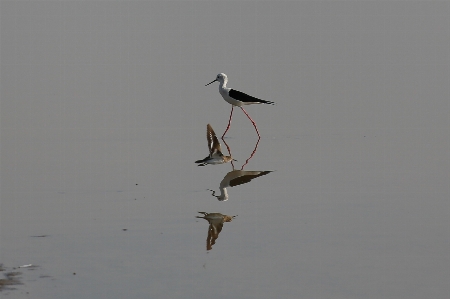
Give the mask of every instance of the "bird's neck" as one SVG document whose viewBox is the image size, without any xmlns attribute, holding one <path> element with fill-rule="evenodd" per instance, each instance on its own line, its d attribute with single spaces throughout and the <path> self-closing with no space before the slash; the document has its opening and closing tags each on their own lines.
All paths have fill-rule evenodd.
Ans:
<svg viewBox="0 0 450 299">
<path fill-rule="evenodd" d="M 227 86 L 227 80 L 226 79 L 222 82 L 220 82 L 219 87 L 219 89 L 226 89 L 227 88 L 226 84 Z"/>
<path fill-rule="evenodd" d="M 222 96 L 226 96 L 228 93 L 230 89 L 231 88 L 227 88 L 225 84 L 226 84 L 226 83 L 222 85 L 219 85 L 219 92 Z"/>
</svg>

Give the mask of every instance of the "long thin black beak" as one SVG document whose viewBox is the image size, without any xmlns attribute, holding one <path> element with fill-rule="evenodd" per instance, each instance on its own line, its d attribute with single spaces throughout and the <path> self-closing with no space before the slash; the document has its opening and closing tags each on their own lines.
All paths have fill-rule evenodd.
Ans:
<svg viewBox="0 0 450 299">
<path fill-rule="evenodd" d="M 205 85 L 206 86 L 207 86 L 217 81 L 217 79 L 216 79 L 211 82 Z"/>
</svg>

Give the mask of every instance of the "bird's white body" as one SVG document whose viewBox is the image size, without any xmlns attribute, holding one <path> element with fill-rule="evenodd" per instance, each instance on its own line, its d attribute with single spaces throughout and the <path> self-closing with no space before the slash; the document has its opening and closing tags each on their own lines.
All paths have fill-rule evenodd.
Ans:
<svg viewBox="0 0 450 299">
<path fill-rule="evenodd" d="M 254 103 L 246 103 L 235 99 L 231 97 L 230 97 L 229 93 L 231 89 L 226 86 L 228 79 L 226 75 L 224 74 L 222 74 L 222 75 L 218 81 L 220 82 L 219 87 L 219 92 L 225 101 L 234 106 L 236 106 L 240 107 L 244 105 L 252 104 Z"/>
<path fill-rule="evenodd" d="M 236 100 L 232 98 L 229 95 L 229 91 L 232 89 L 226 87 L 226 81 L 223 85 L 222 82 L 219 86 L 219 92 L 225 101 L 232 105 L 237 106 L 239 107 L 244 105 L 244 103 Z"/>
</svg>

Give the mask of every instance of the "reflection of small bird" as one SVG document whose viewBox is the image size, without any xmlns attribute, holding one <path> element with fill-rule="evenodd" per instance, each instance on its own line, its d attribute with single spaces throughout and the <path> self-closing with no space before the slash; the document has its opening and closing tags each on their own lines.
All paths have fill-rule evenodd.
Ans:
<svg viewBox="0 0 450 299">
<path fill-rule="evenodd" d="M 220 184 L 220 190 L 221 194 L 217 196 L 215 195 L 215 191 L 211 190 L 213 192 L 212 195 L 216 197 L 220 201 L 228 201 L 228 194 L 226 188 L 228 187 L 232 187 L 247 183 L 256 178 L 267 174 L 273 171 L 251 171 L 237 170 L 233 170 L 226 175 L 223 179 Z"/>
<path fill-rule="evenodd" d="M 216 79 L 204 86 L 206 86 L 217 81 L 220 83 L 219 87 L 219 91 L 225 101 L 226 101 L 232 105 L 232 108 L 228 125 L 222 137 L 223 138 L 230 127 L 233 110 L 234 106 L 240 107 L 250 120 L 253 124 L 257 132 L 258 136 L 260 136 L 255 122 L 253 120 L 244 109 L 242 106 L 246 105 L 255 104 L 274 104 L 274 102 L 259 99 L 239 91 L 234 89 L 228 88 L 226 85 L 228 81 L 227 74 L 221 73 L 216 76 Z"/>
<path fill-rule="evenodd" d="M 198 160 L 194 162 L 200 164 L 197 166 L 204 166 L 208 164 L 221 164 L 226 163 L 230 161 L 236 161 L 230 156 L 226 156 L 222 154 L 220 144 L 217 138 L 215 133 L 210 124 L 208 124 L 207 127 L 207 138 L 208 142 L 209 156 L 208 156 L 202 160 Z"/>
<path fill-rule="evenodd" d="M 210 225 L 208 229 L 207 246 L 207 250 L 211 250 L 223 227 L 223 223 L 226 222 L 230 222 L 237 216 L 232 216 L 226 215 L 219 213 L 218 213 L 197 212 L 204 215 L 203 217 L 199 216 L 196 216 L 196 218 L 202 218 L 208 221 Z"/>
</svg>

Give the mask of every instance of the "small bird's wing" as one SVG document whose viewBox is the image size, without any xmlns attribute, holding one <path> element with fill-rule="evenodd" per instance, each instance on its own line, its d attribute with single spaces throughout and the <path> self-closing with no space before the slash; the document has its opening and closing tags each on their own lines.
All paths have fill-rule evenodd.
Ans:
<svg viewBox="0 0 450 299">
<path fill-rule="evenodd" d="M 250 182 L 252 180 L 255 178 L 265 175 L 273 171 L 262 171 L 256 174 L 253 172 L 255 174 L 246 174 L 242 176 L 240 176 L 234 179 L 230 180 L 229 186 L 232 187 Z"/>
<path fill-rule="evenodd" d="M 222 156 L 221 148 L 220 143 L 217 138 L 215 133 L 210 124 L 208 124 L 207 127 L 207 134 L 208 146 L 210 154 L 210 158 L 211 157 L 215 154 Z"/>
<path fill-rule="evenodd" d="M 270 104 L 274 104 L 274 102 L 262 100 L 255 97 L 251 96 L 247 94 L 234 89 L 230 89 L 229 94 L 229 96 L 236 100 L 246 103 L 259 103 Z"/>
</svg>

